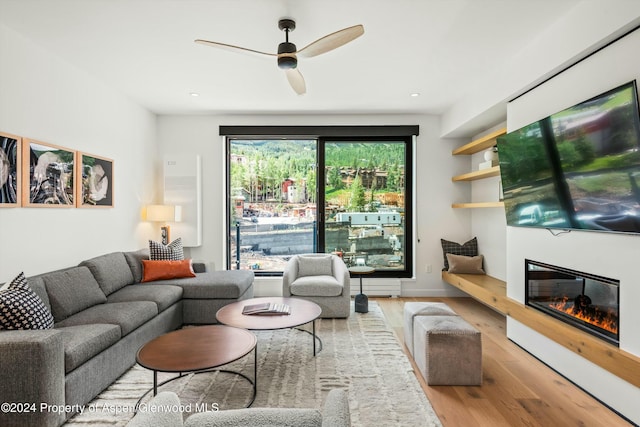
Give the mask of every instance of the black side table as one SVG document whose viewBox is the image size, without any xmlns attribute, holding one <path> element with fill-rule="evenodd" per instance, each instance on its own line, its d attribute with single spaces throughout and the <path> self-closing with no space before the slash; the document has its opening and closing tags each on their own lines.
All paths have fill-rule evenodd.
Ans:
<svg viewBox="0 0 640 427">
<path fill-rule="evenodd" d="M 363 284 L 362 286 L 363 275 L 372 274 L 375 270 L 374 268 L 367 266 L 356 266 L 348 268 L 352 275 L 359 276 L 360 282 L 360 293 L 355 296 L 355 312 L 362 313 L 368 313 L 368 298 L 363 292 Z"/>
</svg>

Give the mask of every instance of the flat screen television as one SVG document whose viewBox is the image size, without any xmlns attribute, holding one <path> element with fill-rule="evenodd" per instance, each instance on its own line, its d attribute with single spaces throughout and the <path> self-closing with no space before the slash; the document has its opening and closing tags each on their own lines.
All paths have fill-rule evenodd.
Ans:
<svg viewBox="0 0 640 427">
<path fill-rule="evenodd" d="M 497 142 L 507 224 L 513 226 L 591 230 L 617 232 L 640 233 L 640 115 L 638 104 L 636 82 L 632 81 L 498 138 Z"/>
</svg>

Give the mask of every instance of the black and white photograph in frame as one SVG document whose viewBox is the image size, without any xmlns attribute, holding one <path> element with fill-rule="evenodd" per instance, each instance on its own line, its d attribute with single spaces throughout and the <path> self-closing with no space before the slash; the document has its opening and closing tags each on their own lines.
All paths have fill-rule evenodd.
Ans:
<svg viewBox="0 0 640 427">
<path fill-rule="evenodd" d="M 77 200 L 77 207 L 114 207 L 113 181 L 114 163 L 111 159 L 85 153 L 78 153 L 78 168 L 77 175 L 78 179 Z"/>
<path fill-rule="evenodd" d="M 2 132 L 0 132 L 0 207 L 19 207 L 21 204 L 20 189 L 21 155 L 21 137 Z"/>
<path fill-rule="evenodd" d="M 22 188 L 22 205 L 26 207 L 75 207 L 75 186 L 74 182 L 76 154 L 73 150 L 47 143 L 24 138 L 22 150 L 23 183 Z"/>
</svg>

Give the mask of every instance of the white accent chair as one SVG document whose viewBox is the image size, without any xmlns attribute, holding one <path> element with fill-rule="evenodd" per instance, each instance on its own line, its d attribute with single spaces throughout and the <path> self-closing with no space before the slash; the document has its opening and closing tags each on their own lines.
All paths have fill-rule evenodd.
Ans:
<svg viewBox="0 0 640 427">
<path fill-rule="evenodd" d="M 285 266 L 283 277 L 283 296 L 301 298 L 314 302 L 322 308 L 321 318 L 347 318 L 350 314 L 350 275 L 347 267 L 342 258 L 331 254 L 303 254 L 293 256 Z"/>
</svg>

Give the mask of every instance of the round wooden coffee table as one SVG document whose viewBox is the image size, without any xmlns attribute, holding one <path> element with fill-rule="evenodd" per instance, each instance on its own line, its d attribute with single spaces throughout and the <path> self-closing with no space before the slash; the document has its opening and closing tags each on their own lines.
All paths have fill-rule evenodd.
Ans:
<svg viewBox="0 0 640 427">
<path fill-rule="evenodd" d="M 162 335 L 143 345 L 136 354 L 136 362 L 144 367 L 153 371 L 153 395 L 157 394 L 158 386 L 181 377 L 184 372 L 202 373 L 213 371 L 227 372 L 244 377 L 253 387 L 253 395 L 248 407 L 255 401 L 257 386 L 257 340 L 256 335 L 247 330 L 221 325 L 211 325 L 185 328 Z M 254 351 L 254 380 L 239 372 L 219 369 L 214 369 L 237 360 Z M 178 376 L 158 384 L 157 379 L 158 372 L 178 372 Z M 141 397 L 141 401 L 148 392 Z"/>
<path fill-rule="evenodd" d="M 226 305 L 217 311 L 216 317 L 219 322 L 226 325 L 251 330 L 271 330 L 291 328 L 295 328 L 308 323 L 312 323 L 313 350 L 313 355 L 316 356 L 316 338 L 320 344 L 320 350 L 322 347 L 322 342 L 316 334 L 315 321 L 321 314 L 322 310 L 316 303 L 299 298 L 279 297 L 263 297 L 237 301 L 237 302 Z M 242 314 L 243 307 L 247 305 L 259 304 L 268 302 L 271 303 L 288 304 L 291 310 L 291 314 L 275 315 L 248 315 Z M 302 329 L 298 329 L 304 332 L 309 332 Z"/>
</svg>

